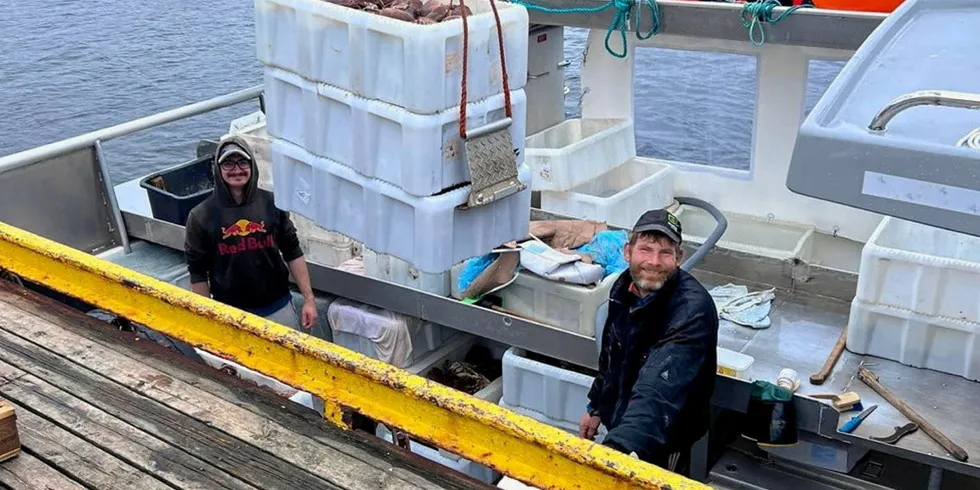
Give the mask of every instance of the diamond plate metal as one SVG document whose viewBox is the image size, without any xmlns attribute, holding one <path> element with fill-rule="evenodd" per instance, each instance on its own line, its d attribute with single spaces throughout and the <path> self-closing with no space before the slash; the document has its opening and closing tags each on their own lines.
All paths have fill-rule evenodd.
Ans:
<svg viewBox="0 0 980 490">
<path fill-rule="evenodd" d="M 471 190 L 467 200 L 467 207 L 473 207 L 482 206 L 520 191 L 527 187 L 518 180 L 517 160 L 510 133 L 507 129 L 503 129 L 475 137 L 465 139 L 465 154 L 471 177 Z"/>
</svg>

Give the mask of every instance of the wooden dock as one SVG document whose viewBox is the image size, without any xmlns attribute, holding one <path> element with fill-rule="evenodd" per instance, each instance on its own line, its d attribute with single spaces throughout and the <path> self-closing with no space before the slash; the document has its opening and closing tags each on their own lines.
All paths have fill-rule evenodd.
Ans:
<svg viewBox="0 0 980 490">
<path fill-rule="evenodd" d="M 15 405 L 22 448 L 21 455 L 0 464 L 0 487 L 18 489 L 305 489 L 484 489 L 492 487 L 430 462 L 372 436 L 328 426 L 315 412 L 249 383 L 183 357 L 151 341 L 137 340 L 135 332 L 123 331 L 34 292 L 0 281 L 0 397 Z"/>
</svg>

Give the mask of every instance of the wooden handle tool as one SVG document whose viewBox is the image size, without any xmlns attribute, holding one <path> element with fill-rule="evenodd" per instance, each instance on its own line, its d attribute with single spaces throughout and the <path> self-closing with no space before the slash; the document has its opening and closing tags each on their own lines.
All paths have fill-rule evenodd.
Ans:
<svg viewBox="0 0 980 490">
<path fill-rule="evenodd" d="M 841 356 L 846 344 L 846 337 L 847 331 L 845 327 L 842 331 L 829 356 L 820 372 L 811 375 L 809 379 L 812 385 L 821 385 L 828 378 L 835 365 Z"/>
<path fill-rule="evenodd" d="M 920 429 L 932 438 L 957 459 L 965 462 L 968 458 L 967 452 L 959 446 L 953 442 L 934 426 L 922 417 L 903 401 L 898 398 L 886 389 L 881 384 L 877 375 L 862 366 L 858 371 L 859 379 L 871 388 L 896 408 L 911 421 L 918 425 Z"/>
</svg>

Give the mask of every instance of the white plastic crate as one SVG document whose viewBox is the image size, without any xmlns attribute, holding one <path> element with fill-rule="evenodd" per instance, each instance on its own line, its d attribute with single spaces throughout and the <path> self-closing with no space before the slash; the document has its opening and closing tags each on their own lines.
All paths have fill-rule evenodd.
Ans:
<svg viewBox="0 0 980 490">
<path fill-rule="evenodd" d="M 852 301 L 847 330 L 847 349 L 858 354 L 865 354 L 892 360 L 915 367 L 926 368 L 961 376 L 973 380 L 980 380 L 980 350 L 975 348 L 980 324 L 945 317 L 931 316 L 907 310 L 881 305 L 868 304 L 855 297 Z"/>
<path fill-rule="evenodd" d="M 593 377 L 526 358 L 524 350 L 512 347 L 503 356 L 503 393 L 502 400 L 507 406 L 527 408 L 555 420 L 577 423 L 585 412 L 588 401 L 587 395 L 593 383 Z"/>
<path fill-rule="evenodd" d="M 429 273 L 420 271 L 406 261 L 384 254 L 379 254 L 369 249 L 364 249 L 362 254 L 364 262 L 365 274 L 367 276 L 402 285 L 437 295 L 448 296 L 451 292 L 449 272 Z"/>
<path fill-rule="evenodd" d="M 726 212 L 725 216 L 728 222 L 727 229 L 716 245 L 722 248 L 783 260 L 798 258 L 805 260 L 809 259 L 812 251 L 813 236 L 814 230 L 812 226 L 758 218 Z M 685 241 L 703 243 L 716 226 L 716 221 L 708 212 L 695 207 L 682 205 L 676 214 L 682 225 L 682 234 Z"/>
<path fill-rule="evenodd" d="M 575 435 L 579 435 L 579 420 L 572 421 L 566 420 L 559 420 L 548 417 L 541 413 L 527 408 L 510 406 L 505 401 L 501 399 L 498 404 L 501 407 L 521 415 L 526 416 L 544 424 L 560 429 Z M 593 442 L 601 444 L 608 432 L 605 426 L 600 424 Z M 584 415 L 586 409 L 582 408 L 582 414 Z"/>
<path fill-rule="evenodd" d="M 433 113 L 459 105 L 462 73 L 462 21 L 455 20 L 432 25 L 418 25 L 345 7 L 321 0 L 254 0 L 257 58 L 264 64 L 286 69 L 313 81 L 325 83 L 370 99 L 376 99 L 422 114 Z M 472 0 L 466 4 L 474 13 L 468 17 L 467 93 L 470 100 L 482 99 L 502 92 L 502 74 L 496 25 L 488 0 Z M 523 88 L 527 79 L 529 18 L 525 7 L 498 0 L 496 4 L 501 20 L 508 80 L 511 90 Z"/>
<path fill-rule="evenodd" d="M 528 137 L 526 141 L 526 161 L 531 166 L 535 176 L 533 191 L 566 191 L 592 180 L 636 157 L 636 147 L 632 120 L 608 119 L 568 119 L 561 123 Z"/>
<path fill-rule="evenodd" d="M 376 252 L 391 255 L 406 261 L 422 272 L 440 273 L 469 258 L 481 255 L 504 243 L 524 237 L 529 232 L 530 187 L 487 205 L 463 210 L 456 207 L 466 202 L 470 186 L 462 187 L 436 196 L 424 197 L 413 196 L 389 184 L 357 174 L 354 170 L 324 158 L 316 157 L 295 145 L 276 139 L 272 147 L 277 192 L 275 198 L 277 207 L 311 218 L 321 227 L 348 236 Z M 527 165 L 520 165 L 519 180 L 530 185 L 531 173 Z"/>
<path fill-rule="evenodd" d="M 524 269 L 515 281 L 506 287 L 494 293 L 502 299 L 502 307 L 556 328 L 591 337 L 595 336 L 597 322 L 604 322 L 608 309 L 609 292 L 620 274 L 612 274 L 605 277 L 597 286 L 589 287 L 549 280 Z"/>
<path fill-rule="evenodd" d="M 980 323 L 980 238 L 885 216 L 863 249 L 857 288 L 857 297 L 868 304 L 877 304 L 901 308 L 926 315 Z"/>
<path fill-rule="evenodd" d="M 300 245 L 303 250 L 307 261 L 328 266 L 334 267 L 356 256 L 356 243 L 351 239 L 341 234 L 329 231 L 317 226 L 313 221 L 295 213 L 291 213 L 291 218 L 296 229 Z"/>
<path fill-rule="evenodd" d="M 595 179 L 575 187 L 571 191 L 565 192 L 541 191 L 541 209 L 574 217 L 600 221 L 627 228 L 631 228 L 639 217 L 647 210 L 665 208 L 674 201 L 673 182 L 674 170 L 667 165 L 633 159 L 608 171 Z"/>
<path fill-rule="evenodd" d="M 316 155 L 325 157 L 352 168 L 363 175 L 385 181 L 414 195 L 427 196 L 471 180 L 458 127 L 459 105 L 432 115 L 415 114 L 393 105 L 356 96 L 346 91 L 323 84 L 317 85 L 289 72 L 267 67 L 265 73 L 269 133 L 273 136 L 294 143 Z M 506 118 L 504 94 L 499 95 L 467 103 L 467 127 L 472 129 Z M 509 129 L 519 163 L 524 161 L 526 98 L 523 90 L 513 90 L 511 94 L 513 122 Z"/>
<path fill-rule="evenodd" d="M 393 329 L 404 327 L 410 334 L 411 352 L 404 364 L 395 366 L 404 368 L 413 364 L 444 344 L 458 332 L 453 329 L 414 318 L 390 312 L 373 306 L 342 299 L 338 299 L 331 304 L 327 313 L 333 336 L 334 343 L 372 358 L 379 359 L 376 343 L 369 338 L 349 331 L 359 325 L 373 324 L 379 328 Z M 341 329 L 342 324 L 345 328 Z"/>
</svg>

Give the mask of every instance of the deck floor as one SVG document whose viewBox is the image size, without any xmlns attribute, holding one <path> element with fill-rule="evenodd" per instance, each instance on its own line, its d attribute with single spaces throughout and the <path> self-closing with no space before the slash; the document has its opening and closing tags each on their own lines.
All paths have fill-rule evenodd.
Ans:
<svg viewBox="0 0 980 490">
<path fill-rule="evenodd" d="M 0 397 L 14 404 L 23 453 L 0 464 L 0 487 L 19 489 L 274 489 L 400 489 L 491 488 L 366 435 L 338 430 L 307 409 L 226 374 L 188 360 L 150 341 L 136 341 L 134 333 L 121 331 L 52 300 L 0 281 Z"/>
<path fill-rule="evenodd" d="M 770 315 L 771 327 L 761 330 L 754 330 L 721 320 L 719 334 L 719 345 L 754 357 L 755 361 L 746 374 L 747 380 L 764 380 L 774 383 L 783 368 L 793 368 L 800 376 L 801 384 L 796 393 L 803 396 L 854 391 L 860 395 L 864 408 L 876 403 L 878 407 L 851 433 L 854 439 L 873 449 L 891 453 L 903 450 L 930 458 L 938 458 L 941 465 L 958 472 L 980 477 L 980 432 L 975 409 L 980 403 L 980 383 L 958 376 L 902 364 L 894 361 L 855 353 L 845 350 L 824 385 L 810 385 L 809 376 L 820 371 L 830 352 L 848 322 L 849 302 L 778 290 Z M 889 435 L 909 421 L 901 412 L 857 378 L 858 369 L 862 366 L 877 374 L 883 386 L 906 403 L 972 456 L 966 463 L 956 460 L 921 429 L 904 437 L 893 447 L 869 438 Z M 708 288 L 739 279 L 709 274 L 699 274 L 699 278 Z M 841 413 L 838 426 L 843 426 L 857 411 Z"/>
</svg>

